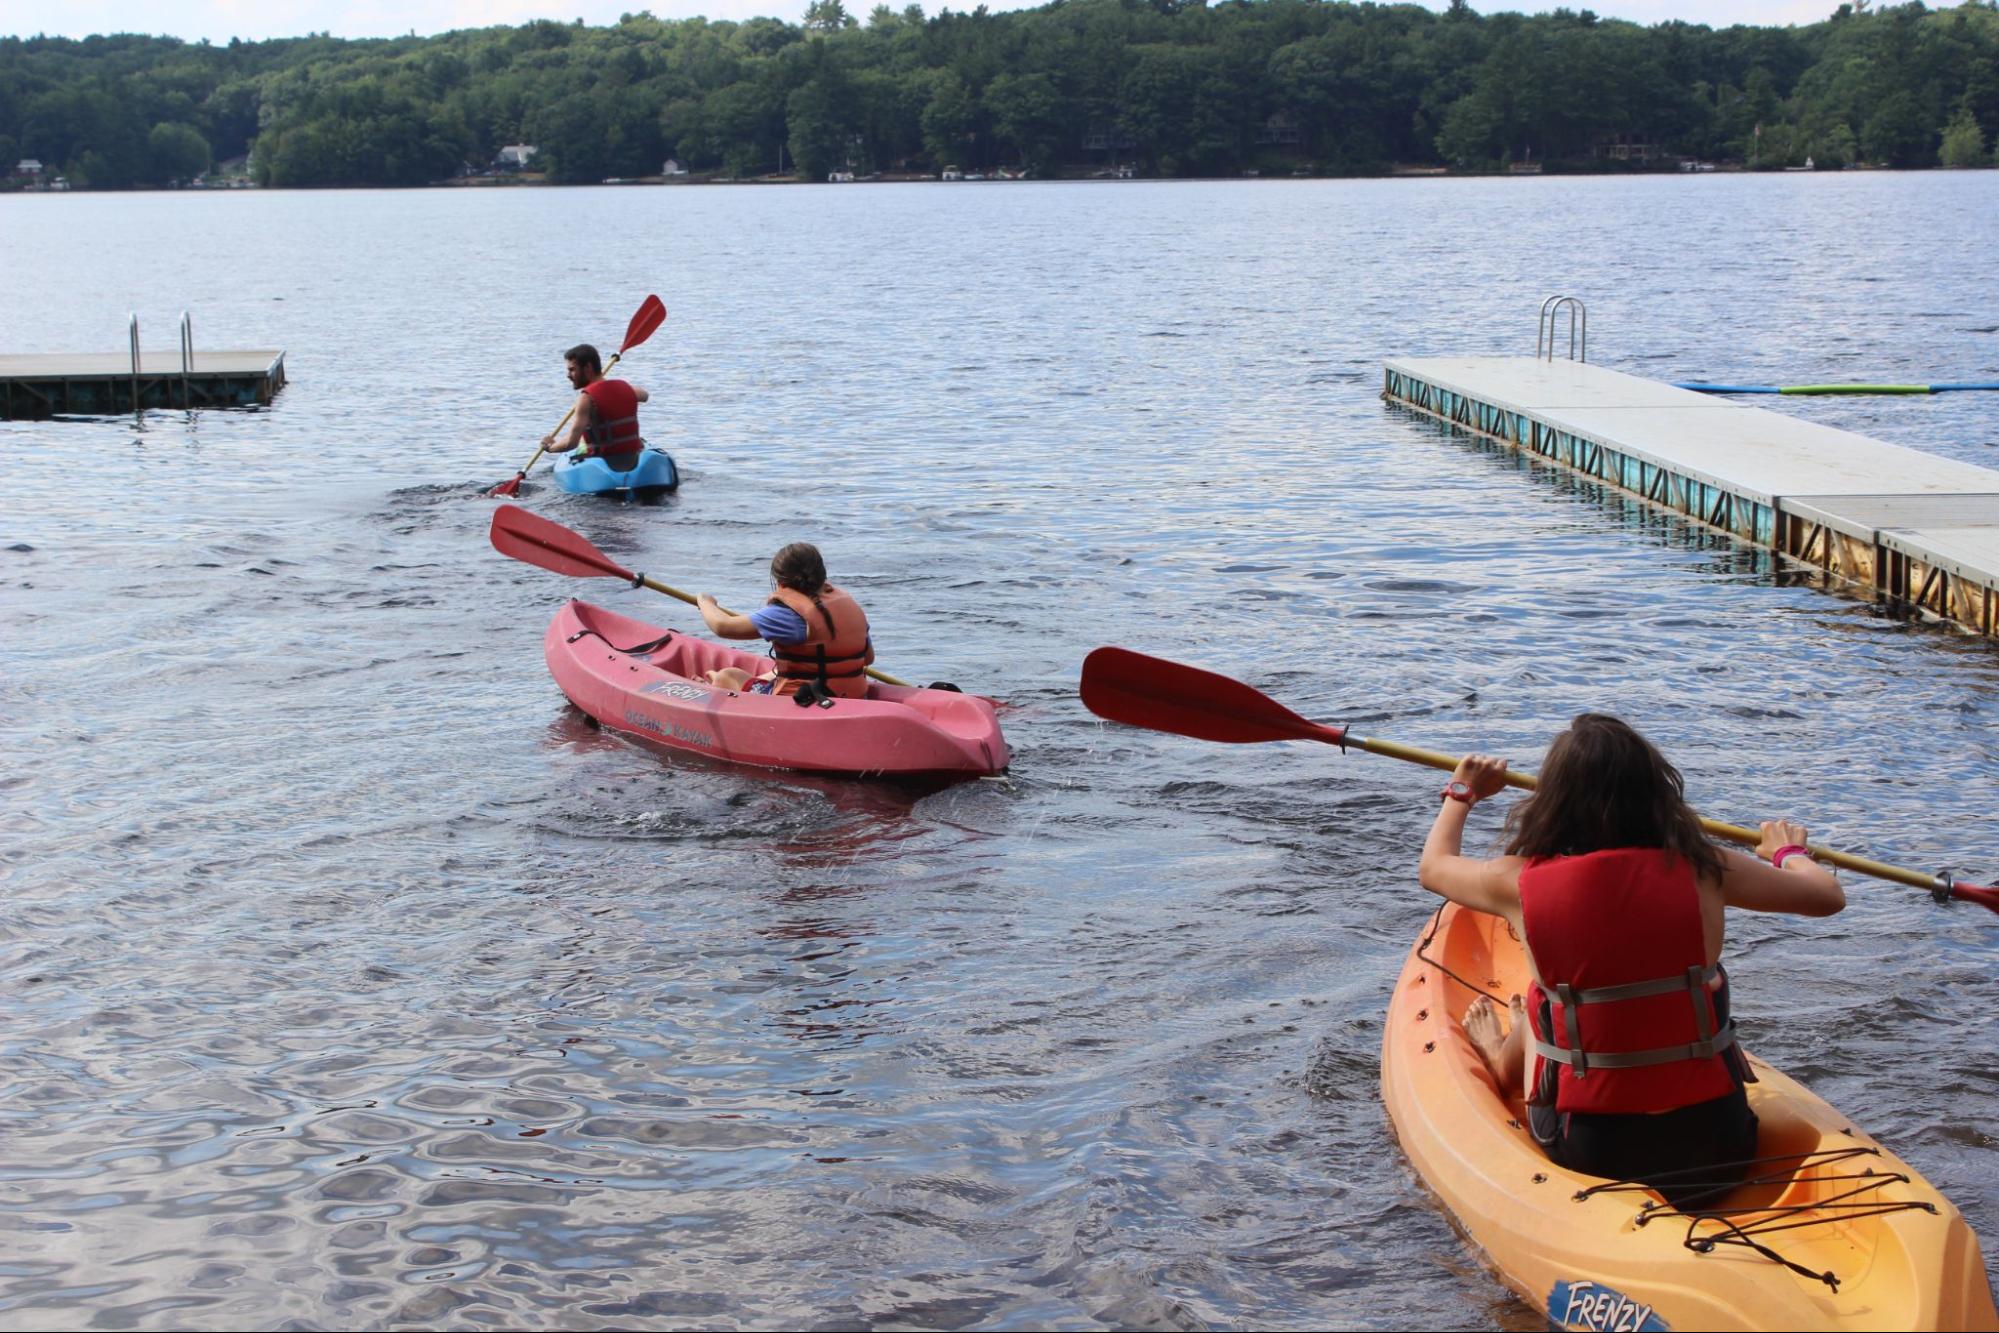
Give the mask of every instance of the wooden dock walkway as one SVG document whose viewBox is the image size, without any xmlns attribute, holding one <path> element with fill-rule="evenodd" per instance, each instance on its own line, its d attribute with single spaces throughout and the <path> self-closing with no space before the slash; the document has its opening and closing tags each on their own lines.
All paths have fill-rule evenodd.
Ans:
<svg viewBox="0 0 1999 1333">
<path fill-rule="evenodd" d="M 185 366 L 181 350 L 140 352 L 136 374 L 130 353 L 0 355 L 0 420 L 59 415 L 106 415 L 146 408 L 242 407 L 268 404 L 285 382 L 284 351 L 275 349 L 201 351 L 193 354 Z"/>
<path fill-rule="evenodd" d="M 1824 569 L 1874 593 L 1912 605 L 1986 636 L 1999 635 L 1999 472 L 1573 360 L 1481 357 L 1393 359 L 1385 363 L 1383 398 L 1570 469 L 1753 544 Z"/>
</svg>

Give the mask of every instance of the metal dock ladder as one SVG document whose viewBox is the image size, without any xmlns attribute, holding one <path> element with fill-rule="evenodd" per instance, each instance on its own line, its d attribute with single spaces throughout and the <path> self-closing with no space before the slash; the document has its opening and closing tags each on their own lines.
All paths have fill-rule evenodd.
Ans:
<svg viewBox="0 0 1999 1333">
<path fill-rule="evenodd" d="M 1559 316 L 1565 308 L 1569 316 L 1569 342 L 1568 359 L 1587 363 L 1587 312 L 1580 299 L 1572 296 L 1557 295 L 1548 297 L 1541 306 L 1537 329 L 1536 358 L 1552 360 L 1554 355 Z"/>
</svg>

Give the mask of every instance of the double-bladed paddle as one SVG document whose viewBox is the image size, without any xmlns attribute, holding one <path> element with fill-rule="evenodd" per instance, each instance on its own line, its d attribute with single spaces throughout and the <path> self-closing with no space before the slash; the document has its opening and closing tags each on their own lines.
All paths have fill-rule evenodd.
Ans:
<svg viewBox="0 0 1999 1333">
<path fill-rule="evenodd" d="M 649 295 L 634 314 L 628 326 L 623 342 L 603 368 L 605 375 L 616 365 L 625 352 L 645 342 L 665 320 L 667 312 L 658 295 Z M 488 494 L 495 496 L 516 497 L 523 481 L 549 447 L 543 443 L 514 477 L 495 486 Z M 558 433 L 567 425 L 576 410 L 574 401 L 551 435 Z"/>
<path fill-rule="evenodd" d="M 1282 740 L 1313 740 L 1383 755 L 1450 772 L 1459 762 L 1456 757 L 1391 741 L 1355 736 L 1345 727 L 1309 721 L 1240 680 L 1116 647 L 1101 647 L 1090 653 L 1084 662 L 1080 690 L 1083 703 L 1092 712 L 1111 721 L 1215 742 L 1250 743 Z M 1877 878 L 1929 890 L 1938 901 L 1953 899 L 1975 903 L 1999 913 L 1999 889 L 1957 882 L 1948 873 L 1927 874 L 1812 845 L 1807 850 L 1821 861 Z M 1701 826 L 1714 837 L 1752 848 L 1762 839 L 1758 831 L 1702 817 Z M 1505 784 L 1530 791 L 1537 786 L 1534 776 L 1507 770 Z"/>
<path fill-rule="evenodd" d="M 692 605 L 698 605 L 697 597 L 642 574 L 636 574 L 613 561 L 581 535 L 564 526 L 508 504 L 495 510 L 490 529 L 491 543 L 500 553 L 560 574 L 582 577 L 617 577 L 636 587 L 646 587 Z M 909 683 L 869 666 L 866 674 L 887 684 L 905 686 Z M 721 608 L 724 614 L 733 615 L 727 608 Z"/>
</svg>

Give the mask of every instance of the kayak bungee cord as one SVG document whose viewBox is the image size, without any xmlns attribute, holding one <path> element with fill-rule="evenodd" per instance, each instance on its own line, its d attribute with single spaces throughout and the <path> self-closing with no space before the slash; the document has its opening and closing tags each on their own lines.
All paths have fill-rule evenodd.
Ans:
<svg viewBox="0 0 1999 1333">
<path fill-rule="evenodd" d="M 1441 926 L 1444 909 L 1448 904 L 1440 904 L 1433 914 L 1429 927 L 1416 948 L 1416 956 L 1433 966 L 1469 990 L 1479 993 L 1503 1007 L 1509 1004 L 1507 1000 L 1493 991 L 1470 981 L 1427 952 Z"/>
<path fill-rule="evenodd" d="M 568 636 L 565 642 L 572 643 L 584 637 L 596 637 L 614 652 L 628 656 L 648 654 L 671 642 L 676 632 L 670 630 L 650 641 L 629 647 L 621 647 L 610 642 L 601 632 L 594 628 L 585 628 Z"/>
<path fill-rule="evenodd" d="M 1938 1211 L 1926 1201 L 1856 1200 L 1856 1196 L 1897 1183 L 1909 1183 L 1911 1177 L 1898 1171 L 1880 1175 L 1865 1167 L 1858 1173 L 1816 1176 L 1820 1182 L 1862 1181 L 1838 1194 L 1809 1203 L 1725 1209 L 1692 1208 L 1647 1201 L 1633 1222 L 1640 1227 L 1664 1218 L 1681 1217 L 1689 1220 L 1684 1247 L 1703 1255 L 1724 1244 L 1742 1245 L 1806 1278 L 1823 1282 L 1836 1294 L 1841 1280 L 1832 1271 L 1814 1272 L 1753 1238 L 1757 1235 L 1850 1221 L 1909 1210 Z M 1571 1197 L 1580 1204 L 1600 1193 L 1650 1191 L 1657 1182 L 1707 1186 L 1707 1195 L 1721 1196 L 1740 1188 L 1763 1185 L 1788 1186 L 1807 1168 L 1830 1166 L 1859 1157 L 1880 1157 L 1878 1147 L 1853 1147 L 1762 1157 L 1657 1175 L 1652 1186 L 1635 1179 L 1616 1180 L 1579 1190 Z M 1794 1166 L 1739 1179 L 1709 1181 L 1685 1178 L 1703 1172 L 1773 1162 L 1793 1162 Z M 1697 1227 L 1706 1220 L 1724 1228 L 1718 1233 L 1698 1234 Z M 1793 1220 L 1803 1213 L 1830 1214 Z M 1750 1215 L 1756 1219 L 1745 1224 L 1736 1218 Z"/>
</svg>

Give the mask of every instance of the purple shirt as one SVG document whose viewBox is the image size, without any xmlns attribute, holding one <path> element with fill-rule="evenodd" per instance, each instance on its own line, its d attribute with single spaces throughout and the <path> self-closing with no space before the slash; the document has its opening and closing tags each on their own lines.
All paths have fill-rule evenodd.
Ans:
<svg viewBox="0 0 1999 1333">
<path fill-rule="evenodd" d="M 790 608 L 780 604 L 767 604 L 750 613 L 748 617 L 753 627 L 761 637 L 772 643 L 788 645 L 802 643 L 808 636 L 808 628 L 803 618 Z"/>
</svg>

